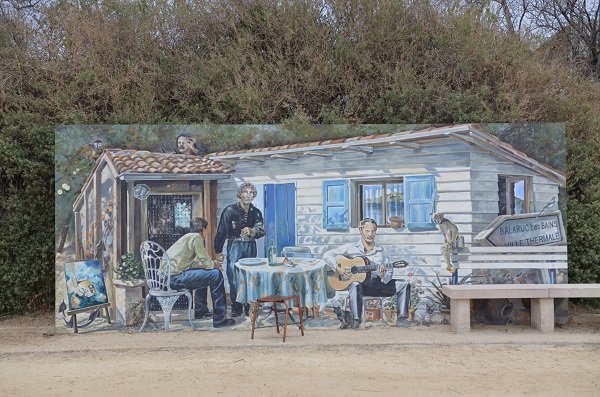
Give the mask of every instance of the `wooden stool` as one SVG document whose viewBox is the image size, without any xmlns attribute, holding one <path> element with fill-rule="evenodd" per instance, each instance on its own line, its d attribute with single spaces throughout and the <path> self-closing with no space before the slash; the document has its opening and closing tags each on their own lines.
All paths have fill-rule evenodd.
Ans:
<svg viewBox="0 0 600 397">
<path fill-rule="evenodd" d="M 286 296 L 271 295 L 266 297 L 260 298 L 255 302 L 253 302 L 251 321 L 251 339 L 254 339 L 254 332 L 256 328 L 256 321 L 260 304 L 268 303 L 272 303 L 274 308 L 277 333 L 280 334 L 279 327 L 278 312 L 277 305 L 281 304 L 285 305 L 285 315 L 283 327 L 283 342 L 285 343 L 288 320 L 290 312 L 290 308 L 287 303 L 288 299 L 295 301 L 297 307 L 300 320 L 300 328 L 302 336 L 304 336 L 303 315 L 303 310 L 300 304 L 300 299 L 298 295 Z"/>
</svg>

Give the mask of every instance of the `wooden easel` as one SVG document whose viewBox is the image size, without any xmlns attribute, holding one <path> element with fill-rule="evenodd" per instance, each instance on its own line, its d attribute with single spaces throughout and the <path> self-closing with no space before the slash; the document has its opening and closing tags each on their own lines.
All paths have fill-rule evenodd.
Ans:
<svg viewBox="0 0 600 397">
<path fill-rule="evenodd" d="M 110 315 L 109 311 L 110 303 L 106 303 L 98 305 L 81 309 L 71 310 L 66 311 L 66 314 L 72 316 L 73 322 L 73 327 L 74 333 L 78 333 L 77 318 L 77 314 L 86 312 L 90 312 L 94 311 L 98 309 L 104 309 L 106 318 L 108 323 L 111 324 Z"/>
</svg>

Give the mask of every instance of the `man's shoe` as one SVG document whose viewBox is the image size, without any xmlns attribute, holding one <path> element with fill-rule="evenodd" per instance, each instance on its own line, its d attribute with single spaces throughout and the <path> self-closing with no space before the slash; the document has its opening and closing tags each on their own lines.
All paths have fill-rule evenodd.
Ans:
<svg viewBox="0 0 600 397">
<path fill-rule="evenodd" d="M 201 319 L 209 317 L 212 317 L 213 313 L 211 310 L 207 309 L 203 310 L 196 310 L 194 311 L 194 315 L 195 319 Z"/>
<path fill-rule="evenodd" d="M 232 310 L 231 313 L 231 317 L 237 317 L 241 316 L 242 312 L 242 310 Z"/>
<path fill-rule="evenodd" d="M 361 322 L 359 319 L 354 319 L 352 324 L 351 327 L 353 329 L 359 329 Z"/>
<path fill-rule="evenodd" d="M 396 327 L 401 327 L 405 328 L 412 327 L 416 325 L 414 322 L 409 321 L 405 318 L 400 318 L 396 320 Z"/>
<path fill-rule="evenodd" d="M 242 314 L 244 307 L 244 305 L 238 302 L 234 302 L 231 306 L 231 317 L 238 317 Z"/>
<path fill-rule="evenodd" d="M 215 328 L 219 328 L 228 327 L 232 326 L 236 324 L 235 320 L 231 318 L 229 318 L 220 322 L 214 323 L 213 321 L 213 327 Z"/>
<path fill-rule="evenodd" d="M 244 304 L 244 310 L 245 316 L 247 316 L 248 318 L 250 309 L 250 304 Z"/>
</svg>

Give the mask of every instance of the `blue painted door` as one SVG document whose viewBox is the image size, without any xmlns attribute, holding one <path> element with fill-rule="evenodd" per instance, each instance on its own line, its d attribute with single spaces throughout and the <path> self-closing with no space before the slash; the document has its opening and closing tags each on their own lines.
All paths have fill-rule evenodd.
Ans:
<svg viewBox="0 0 600 397">
<path fill-rule="evenodd" d="M 265 236 L 265 252 L 267 252 L 271 242 L 273 240 L 277 248 L 278 257 L 285 246 L 296 246 L 295 239 L 295 186 L 292 182 L 287 184 L 265 184 L 264 189 L 265 211 L 264 210 Z"/>
</svg>

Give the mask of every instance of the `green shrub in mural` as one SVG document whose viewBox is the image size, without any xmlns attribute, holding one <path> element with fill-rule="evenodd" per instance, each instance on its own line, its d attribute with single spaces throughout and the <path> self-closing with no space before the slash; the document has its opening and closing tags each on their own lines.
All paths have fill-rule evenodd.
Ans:
<svg viewBox="0 0 600 397">
<path fill-rule="evenodd" d="M 129 281 L 136 280 L 145 278 L 143 266 L 140 259 L 136 258 L 133 254 L 127 253 L 121 256 L 121 261 L 115 266 L 114 271 L 117 275 L 120 280 L 125 281 Z"/>
</svg>

